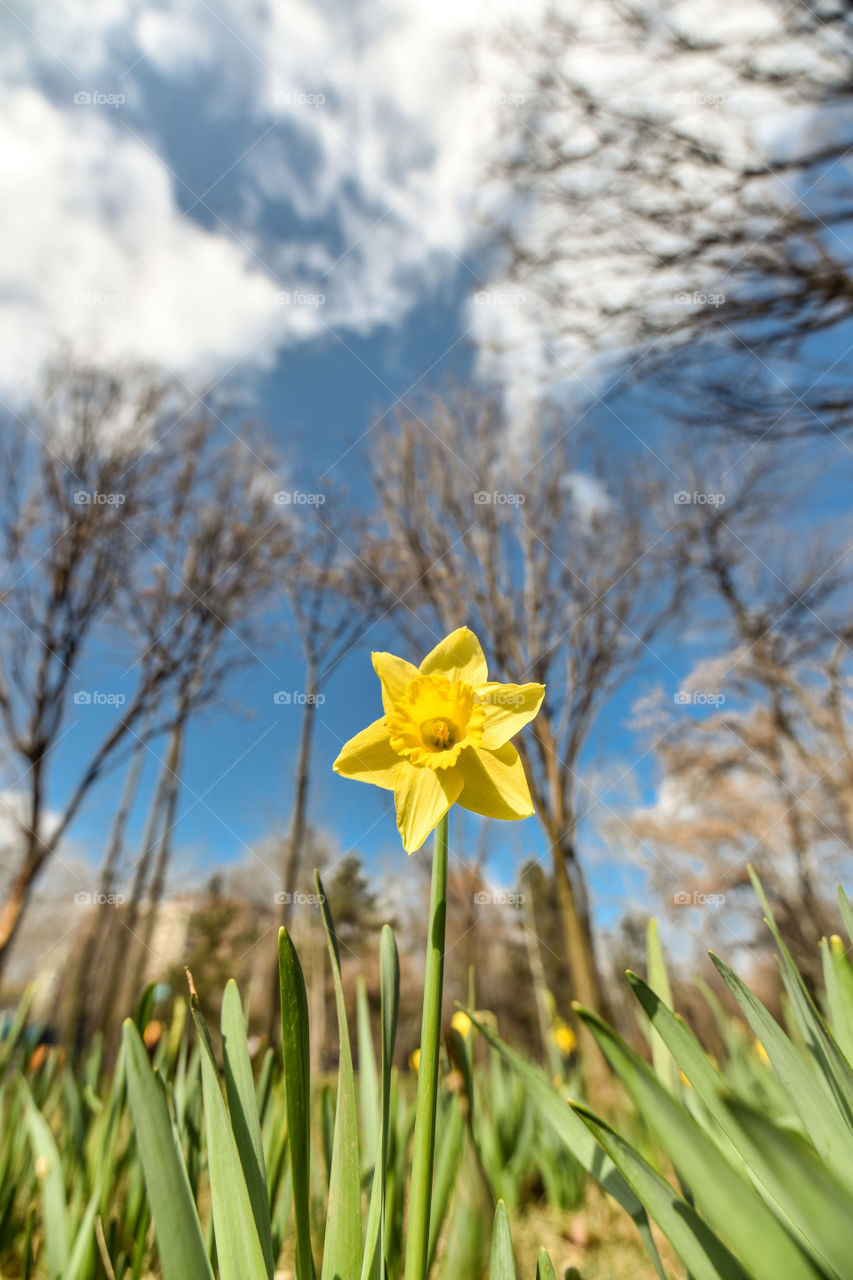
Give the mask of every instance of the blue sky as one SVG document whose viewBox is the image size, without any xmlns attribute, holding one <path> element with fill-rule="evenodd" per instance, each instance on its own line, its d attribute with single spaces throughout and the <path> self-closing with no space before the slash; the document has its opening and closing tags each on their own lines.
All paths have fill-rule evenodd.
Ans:
<svg viewBox="0 0 853 1280">
<path fill-rule="evenodd" d="M 217 381 L 265 419 L 285 464 L 300 483 L 322 475 L 358 493 L 367 473 L 371 425 L 398 402 L 407 405 L 444 379 L 490 374 L 488 338 L 517 343 L 517 365 L 499 371 L 517 390 L 527 377 L 553 365 L 554 355 L 533 300 L 500 300 L 476 208 L 499 137 L 511 124 L 519 68 L 497 51 L 494 36 L 516 7 L 508 3 L 314 4 L 204 4 L 47 0 L 34 12 L 20 0 L 4 10 L 4 51 L 0 56 L 0 139 L 9 190 L 1 190 L 0 385 L 8 406 L 20 404 L 41 361 L 62 338 L 87 351 L 157 360 L 189 382 Z M 191 732 L 177 841 L 182 868 L 211 868 L 240 859 L 270 832 L 286 830 L 298 711 L 272 703 L 275 690 L 300 688 L 299 654 L 287 643 L 268 650 L 233 683 L 227 704 L 210 710 Z M 399 850 L 387 794 L 336 779 L 330 768 L 341 742 L 375 717 L 377 697 L 365 650 L 335 672 L 319 715 L 311 798 L 311 820 L 379 865 L 390 865 Z M 626 726 L 634 699 L 661 681 L 671 696 L 701 647 L 689 635 L 631 681 L 603 716 L 591 755 L 604 748 L 611 770 L 629 770 L 639 752 Z M 665 436 L 631 388 L 621 385 L 590 417 L 597 435 L 621 451 L 665 448 Z M 591 872 L 600 913 L 608 921 L 639 888 L 635 872 L 604 859 Z M 114 779 L 94 794 L 73 831 L 75 851 L 98 857 L 115 797 Z M 517 859 L 543 849 L 535 821 L 501 832 L 492 872 L 507 882 Z M 648 755 L 607 798 L 616 806 L 654 796 L 654 761 Z M 849 467 L 850 451 L 839 444 L 826 486 L 827 510 L 840 505 L 838 478 Z M 370 648 L 399 647 L 387 622 L 370 635 Z M 78 752 L 71 748 L 56 764 L 60 793 Z M 73 732 L 84 742 L 100 714 L 90 710 Z M 518 20 L 535 25 L 542 7 L 535 2 Z M 110 681 L 107 664 L 80 679 Z M 592 285 L 582 304 L 595 305 Z"/>
</svg>

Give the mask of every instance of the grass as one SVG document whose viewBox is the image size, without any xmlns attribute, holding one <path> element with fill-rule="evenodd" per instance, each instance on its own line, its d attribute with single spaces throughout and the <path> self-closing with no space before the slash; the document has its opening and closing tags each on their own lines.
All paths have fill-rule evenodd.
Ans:
<svg viewBox="0 0 853 1280">
<path fill-rule="evenodd" d="M 606 1280 L 761 1280 L 845 1280 L 853 1247 L 853 968 L 840 938 L 822 943 L 825 984 L 814 1000 L 762 902 L 778 946 L 788 1014 L 783 1028 L 722 960 L 715 961 L 742 1014 L 733 1020 L 711 1001 L 728 1053 L 718 1064 L 670 1009 L 669 985 L 655 930 L 649 932 L 649 982 L 628 975 L 650 1046 L 644 1057 L 588 1010 L 578 1011 L 613 1069 L 613 1101 L 591 1110 L 572 1071 L 563 1079 L 511 1050 L 483 1010 L 444 1029 L 438 1056 L 434 1171 L 417 1251 L 431 1280 L 510 1280 L 567 1275 Z M 281 942 L 283 1050 L 262 1049 L 250 1060 L 241 995 L 232 981 L 223 993 L 220 1028 L 207 1028 L 195 998 L 176 1000 L 163 1034 L 153 1043 L 153 989 L 147 990 L 126 1029 L 118 1059 L 109 1063 L 99 1040 L 73 1065 L 62 1050 L 36 1048 L 28 1038 L 26 1003 L 0 1045 L 0 1279 L 7 1280 L 267 1280 L 290 1272 L 299 1280 L 398 1280 L 403 1274 L 412 1205 L 411 1164 L 419 1082 L 411 1071 L 392 1065 L 399 980 L 393 936 L 386 926 L 380 946 L 382 1024 L 372 1027 L 363 986 L 359 991 L 352 1049 L 339 979 L 333 920 L 325 911 L 342 1049 L 337 1075 L 311 1081 L 307 1069 L 308 1016 L 298 959 L 285 933 Z M 853 931 L 853 912 L 841 894 L 841 915 Z"/>
</svg>

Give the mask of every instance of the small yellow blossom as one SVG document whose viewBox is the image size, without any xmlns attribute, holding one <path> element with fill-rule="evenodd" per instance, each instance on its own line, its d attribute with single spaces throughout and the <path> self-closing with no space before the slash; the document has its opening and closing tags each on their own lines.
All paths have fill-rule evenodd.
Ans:
<svg viewBox="0 0 853 1280">
<path fill-rule="evenodd" d="M 770 1064 L 769 1056 L 761 1040 L 755 1039 L 753 1045 L 753 1049 L 757 1058 L 766 1065 Z"/>
<path fill-rule="evenodd" d="M 556 1047 L 565 1057 L 569 1057 L 574 1051 L 576 1047 L 576 1037 L 570 1026 L 561 1018 L 557 1017 L 551 1029 L 551 1038 Z"/>
<path fill-rule="evenodd" d="M 451 1021 L 451 1025 L 459 1034 L 466 1041 L 473 1025 L 469 1016 L 459 1009 L 453 1015 Z"/>
<path fill-rule="evenodd" d="M 482 816 L 514 820 L 534 813 L 523 765 L 510 739 L 537 714 L 545 692 L 542 684 L 513 685 L 488 681 L 487 665 L 479 640 L 467 627 L 459 628 L 441 641 L 418 666 L 386 652 L 372 653 L 373 664 L 380 681 L 385 715 L 348 741 L 332 767 L 341 775 L 394 791 L 398 826 L 406 852 L 416 851 L 454 802 Z"/>
<path fill-rule="evenodd" d="M 420 1048 L 416 1048 L 409 1056 L 409 1060 L 408 1060 L 410 1069 L 415 1073 L 417 1073 L 419 1069 L 420 1057 Z"/>
</svg>

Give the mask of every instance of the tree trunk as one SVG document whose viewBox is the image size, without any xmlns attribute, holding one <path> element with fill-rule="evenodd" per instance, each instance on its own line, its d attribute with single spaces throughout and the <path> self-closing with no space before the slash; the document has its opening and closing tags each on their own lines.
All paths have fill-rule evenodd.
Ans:
<svg viewBox="0 0 853 1280">
<path fill-rule="evenodd" d="M 15 936 L 22 920 L 32 886 L 36 879 L 42 866 L 53 850 L 40 837 L 42 809 L 43 754 L 37 754 L 31 759 L 30 776 L 28 825 L 21 824 L 26 836 L 25 847 L 21 865 L 12 882 L 5 901 L 0 909 L 0 980 L 3 974 Z"/>
<path fill-rule="evenodd" d="M 552 1011 L 548 1005 L 548 986 L 536 931 L 535 904 L 531 899 L 524 903 L 524 917 L 523 935 L 531 974 L 544 1061 L 551 1064 L 555 1055 L 552 1040 Z"/>
<path fill-rule="evenodd" d="M 563 833 L 556 833 L 552 838 L 553 871 L 559 906 L 565 932 L 565 944 L 572 988 L 571 998 L 610 1021 L 611 1011 L 597 967 L 583 871 L 577 860 L 573 842 Z M 608 1075 L 606 1063 L 594 1039 L 584 1025 L 577 1027 L 588 1091 L 595 1093 Z"/>
<path fill-rule="evenodd" d="M 173 729 L 170 743 L 163 809 L 162 827 L 158 841 L 156 859 L 149 894 L 149 906 L 142 932 L 141 942 L 127 992 L 132 1003 L 143 985 L 144 973 L 160 905 L 163 896 L 168 865 L 172 848 L 172 838 L 180 786 L 180 770 L 186 719 L 180 719 Z"/>
<path fill-rule="evenodd" d="M 318 687 L 316 663 L 309 657 L 306 668 L 306 700 L 303 710 L 294 782 L 294 802 L 289 835 L 284 854 L 282 870 L 282 898 L 280 922 L 283 926 L 288 927 L 292 915 L 293 895 L 296 891 L 307 824 L 307 806 L 311 752 Z M 277 948 L 270 986 L 272 996 L 268 1026 L 270 1042 L 275 1042 L 280 1024 L 279 1016 L 280 987 Z"/>
<path fill-rule="evenodd" d="M 0 911 L 0 978 L 8 960 L 11 948 L 22 918 L 32 885 L 38 875 L 43 859 L 38 856 L 38 846 L 32 841 L 20 869 L 14 877 Z"/>
<path fill-rule="evenodd" d="M 293 815 L 283 868 L 283 891 L 291 896 L 291 901 L 284 899 L 281 923 L 287 924 L 292 912 L 292 894 L 296 892 L 307 822 L 307 802 L 310 767 L 310 758 L 316 708 L 317 682 L 313 662 L 308 666 L 308 698 L 303 713 L 295 778 Z"/>
<path fill-rule="evenodd" d="M 117 869 L 121 859 L 127 822 L 137 793 L 145 752 L 145 731 L 140 736 L 127 771 L 118 809 L 115 814 L 101 871 L 98 895 L 99 900 L 92 913 L 91 922 L 81 945 L 71 981 L 66 1018 L 65 1040 L 73 1045 L 75 1052 L 80 1052 L 87 1040 L 94 1008 L 92 998 L 92 978 L 98 953 L 111 944 L 115 922 L 115 908 L 105 901 L 115 890 Z"/>
<path fill-rule="evenodd" d="M 121 993 L 127 970 L 124 961 L 126 957 L 126 948 L 119 945 L 126 930 L 132 940 L 154 851 L 159 820 L 165 801 L 170 766 L 168 757 L 162 762 L 149 809 L 140 852 L 126 913 L 120 920 L 121 928 L 116 931 L 117 941 L 106 966 L 107 974 L 106 988 L 101 1003 L 98 1026 L 108 1037 L 113 1029 L 114 1008 Z M 172 740 L 170 744 L 170 755 L 174 745 Z"/>
</svg>

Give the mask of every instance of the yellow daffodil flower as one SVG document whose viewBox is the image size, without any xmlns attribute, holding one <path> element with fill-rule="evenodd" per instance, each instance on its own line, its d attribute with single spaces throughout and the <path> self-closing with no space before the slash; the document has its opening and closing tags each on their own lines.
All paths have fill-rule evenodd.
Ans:
<svg viewBox="0 0 853 1280">
<path fill-rule="evenodd" d="M 520 685 L 489 682 L 486 661 L 479 640 L 466 626 L 451 633 L 432 650 L 418 667 L 387 652 L 372 653 L 373 664 L 380 681 L 385 715 L 347 742 L 333 766 L 339 774 L 394 791 L 398 827 L 405 850 L 415 852 L 454 802 L 482 816 L 514 820 L 530 816 L 534 811 L 521 759 L 509 740 L 538 713 L 545 687 L 535 683 Z"/>
</svg>

